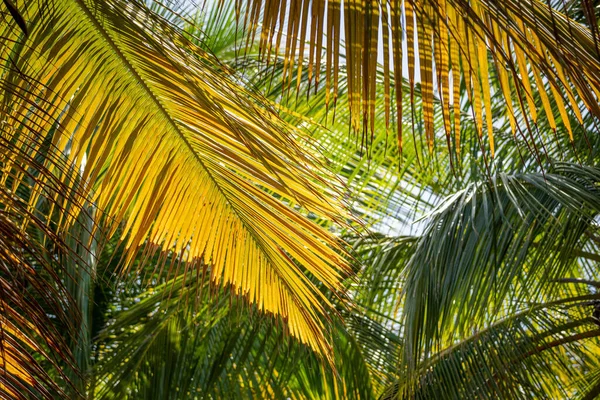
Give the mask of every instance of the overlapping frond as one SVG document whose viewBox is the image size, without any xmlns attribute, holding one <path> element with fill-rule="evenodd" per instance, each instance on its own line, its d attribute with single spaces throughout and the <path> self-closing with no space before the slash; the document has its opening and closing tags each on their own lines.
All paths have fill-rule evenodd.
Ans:
<svg viewBox="0 0 600 400">
<path fill-rule="evenodd" d="M 68 391 L 77 397 L 77 392 L 71 390 L 73 374 L 77 369 L 69 347 L 69 341 L 74 339 L 80 315 L 73 306 L 73 301 L 61 279 L 66 270 L 58 260 L 78 262 L 78 255 L 70 250 L 66 242 L 56 235 L 53 224 L 43 217 L 50 198 L 57 207 L 67 207 L 74 203 L 67 200 L 69 192 L 77 190 L 77 185 L 64 185 L 28 151 L 28 147 L 39 143 L 30 142 L 21 148 L 8 140 L 11 126 L 3 122 L 0 126 L 0 197 L 0 397 L 15 399 L 39 398 L 50 399 L 63 395 Z M 43 190 L 36 192 L 36 183 L 47 178 Z M 29 202 L 33 195 L 37 200 L 33 203 Z M 19 164 L 16 160 L 26 163 L 26 167 Z"/>
<path fill-rule="evenodd" d="M 309 85 L 326 93 L 326 107 L 334 107 L 340 90 L 338 76 L 344 60 L 348 73 L 348 87 L 352 126 L 357 130 L 364 129 L 364 135 L 372 135 L 377 114 L 375 107 L 377 95 L 377 62 L 384 63 L 385 119 L 388 125 L 394 113 L 400 120 L 404 114 L 414 113 L 414 90 L 419 87 L 422 93 L 425 138 L 430 148 L 434 142 L 434 99 L 437 94 L 441 102 L 445 133 L 449 141 L 455 142 L 457 153 L 460 149 L 460 87 L 465 86 L 480 138 L 487 131 L 489 151 L 494 154 L 494 118 L 490 99 L 494 92 L 501 92 L 506 100 L 505 115 L 510 119 L 513 132 L 532 130 L 540 112 L 546 113 L 554 130 L 559 120 L 571 136 L 570 111 L 582 122 L 582 107 L 599 117 L 598 98 L 600 83 L 600 68 L 597 31 L 574 21 L 547 2 L 539 0 L 466 0 L 320 1 L 238 1 L 238 22 L 248 28 L 250 37 L 260 38 L 260 46 L 267 62 L 272 53 L 284 54 L 285 62 L 283 77 L 284 92 L 298 87 L 302 68 L 294 73 L 297 57 L 308 57 Z M 408 76 L 410 84 L 411 111 L 403 110 L 401 81 L 403 76 Z M 514 120 L 514 109 L 521 109 L 528 117 L 527 126 L 517 126 Z M 499 76 L 500 86 L 490 85 L 490 77 L 494 74 Z M 402 126 L 398 125 L 398 146 L 402 149 Z M 392 111 L 392 85 L 395 89 L 396 109 Z M 540 93 L 541 102 L 534 102 L 534 93 Z M 553 103 L 557 105 L 557 113 L 551 110 Z M 389 78 L 393 74 L 396 84 Z"/>
<path fill-rule="evenodd" d="M 241 307 L 240 302 L 214 301 L 206 287 L 201 292 L 194 279 L 180 277 L 121 302 L 112 316 L 113 320 L 99 338 L 100 347 L 96 386 L 97 398 L 121 398 L 132 392 L 141 397 L 164 397 L 187 399 L 195 395 L 218 398 L 240 398 L 265 399 L 282 398 L 303 399 L 308 398 L 331 399 L 372 399 L 375 395 L 373 374 L 384 375 L 392 368 L 378 360 L 397 344 L 396 336 L 369 319 L 352 314 L 344 314 L 350 324 L 346 327 L 339 320 L 332 325 L 335 360 L 335 371 L 305 348 L 285 335 L 281 325 L 257 313 L 255 307 Z"/>
<path fill-rule="evenodd" d="M 506 307 L 501 318 L 492 323 L 494 315 L 488 314 L 485 318 L 489 325 L 478 325 L 476 321 L 465 323 L 476 328 L 463 336 L 456 328 L 460 323 L 454 319 L 446 328 L 456 332 L 450 341 L 446 341 L 422 357 L 412 369 L 395 368 L 395 383 L 388 386 L 379 400 L 406 399 L 443 399 L 464 398 L 468 399 L 501 398 L 583 398 L 595 389 L 598 361 L 596 355 L 599 344 L 600 331 L 594 316 L 599 295 L 592 290 L 599 285 L 593 279 L 559 279 L 560 284 L 550 287 L 547 299 L 540 303 L 519 299 L 508 293 L 509 302 L 515 300 L 515 307 Z M 355 245 L 365 263 L 366 278 L 353 296 L 360 303 L 370 301 L 363 293 L 378 295 L 370 305 L 381 312 L 380 319 L 393 314 L 387 305 L 386 293 L 393 297 L 404 284 L 405 268 L 411 259 L 412 251 L 416 242 L 414 238 L 389 238 L 381 236 L 357 241 Z M 394 323 L 393 331 L 406 332 L 403 322 Z M 404 346 L 403 342 L 396 346 L 397 352 L 390 355 L 399 357 Z M 395 306 L 403 307 L 396 297 Z M 568 274 L 576 274 L 577 268 Z"/>
<path fill-rule="evenodd" d="M 353 212 L 362 218 L 367 225 L 378 224 L 380 229 L 390 229 L 393 224 L 406 223 L 414 213 L 418 215 L 427 207 L 427 197 L 433 194 L 423 189 L 440 175 L 437 165 L 430 159 L 426 162 L 423 156 L 423 145 L 417 141 L 408 140 L 409 147 L 401 157 L 395 149 L 390 149 L 388 144 L 395 140 L 382 119 L 377 121 L 375 134 L 368 140 L 369 144 L 350 135 L 348 131 L 348 106 L 346 69 L 342 68 L 339 75 L 340 89 L 336 119 L 332 121 L 332 113 L 324 107 L 325 94 L 322 92 L 309 96 L 309 76 L 305 70 L 299 78 L 302 84 L 295 96 L 281 96 L 282 85 L 277 83 L 284 70 L 284 60 L 279 60 L 267 68 L 259 68 L 251 80 L 258 90 L 267 93 L 268 98 L 275 103 L 284 118 L 310 132 L 310 144 L 326 158 L 328 167 L 339 176 L 343 178 L 348 196 L 353 203 Z M 375 108 L 379 111 L 384 110 L 383 90 L 379 90 Z M 398 122 L 407 126 L 407 121 Z"/>
<path fill-rule="evenodd" d="M 53 287 L 53 281 L 43 275 L 51 272 L 39 248 L 4 212 L 0 212 L 0 348 L 0 396 L 13 399 L 40 398 L 49 399 L 62 391 L 59 385 L 52 380 L 51 371 L 57 367 L 57 361 L 63 358 L 69 361 L 69 352 L 64 339 L 46 312 L 53 312 L 62 324 L 68 324 L 68 318 L 64 306 L 68 301 L 65 291 Z M 62 304 L 59 296 L 63 296 Z"/>
<path fill-rule="evenodd" d="M 371 234 L 370 236 L 348 239 L 355 249 L 357 257 L 363 264 L 358 276 L 362 284 L 357 286 L 353 293 L 353 297 L 357 303 L 366 308 L 372 310 L 382 316 L 396 320 L 399 319 L 398 299 L 401 295 L 405 277 L 405 268 L 413 253 L 419 240 L 419 236 L 406 236 L 390 237 L 379 234 Z"/>
<path fill-rule="evenodd" d="M 301 204 L 306 210 L 334 221 L 340 221 L 339 201 L 334 190 L 323 189 L 325 181 L 315 173 L 319 166 L 297 146 L 288 129 L 273 113 L 260 107 L 260 99 L 242 89 L 218 67 L 218 61 L 188 41 L 181 31 L 148 10 L 142 3 L 119 1 L 57 0 L 39 10 L 37 2 L 27 3 L 22 10 L 29 32 L 26 38 L 3 8 L 3 24 L 0 32 L 2 113 L 6 141 L 26 148 L 41 159 L 67 157 L 66 165 L 79 172 L 84 187 L 77 195 L 91 193 L 93 203 L 99 208 L 98 218 L 112 235 L 121 223 L 126 251 L 123 257 L 125 270 L 143 245 L 173 252 L 190 269 L 210 265 L 211 282 L 232 287 L 234 292 L 257 304 L 259 308 L 284 317 L 291 334 L 324 354 L 328 353 L 324 316 L 329 303 L 307 276 L 315 277 L 330 290 L 341 290 L 340 280 L 348 271 L 342 252 L 331 233 L 285 203 Z M 76 219 L 76 210 L 68 210 L 55 222 L 61 233 Z M 28 205 L 34 207 L 48 177 L 39 177 Z M 13 166 L 27 167 L 27 160 L 12 158 L 10 145 L 2 153 Z M 32 138 L 48 138 L 44 146 Z"/>
<path fill-rule="evenodd" d="M 475 398 L 479 399 L 510 398 L 518 399 L 545 398 L 551 399 L 572 398 L 577 394 L 588 392 L 580 389 L 594 384 L 594 371 L 599 367 L 594 355 L 598 351 L 600 331 L 589 317 L 590 308 L 587 304 L 590 299 L 597 299 L 598 295 L 580 294 L 532 306 L 510 316 L 446 348 L 424 360 L 414 381 L 400 379 L 396 385 L 390 387 L 381 399 L 408 398 L 420 399 L 443 398 Z"/>
<path fill-rule="evenodd" d="M 598 199 L 598 169 L 567 164 L 556 167 L 553 173 L 508 175 L 500 174 L 492 181 L 474 184 L 452 196 L 437 209 L 407 266 L 403 306 L 405 316 L 406 360 L 412 367 L 442 344 L 470 334 L 483 326 L 483 321 L 492 321 L 496 316 L 520 310 L 523 301 L 538 301 L 557 293 L 549 280 L 559 278 L 568 273 L 581 273 L 574 260 L 585 253 L 580 252 L 583 234 L 594 229 L 593 217 L 600 211 Z"/>
</svg>

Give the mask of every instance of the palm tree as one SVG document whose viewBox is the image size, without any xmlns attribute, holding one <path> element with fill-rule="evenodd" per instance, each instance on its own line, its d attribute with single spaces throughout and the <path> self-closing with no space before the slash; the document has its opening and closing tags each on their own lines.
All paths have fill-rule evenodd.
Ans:
<svg viewBox="0 0 600 400">
<path fill-rule="evenodd" d="M 167 393 L 188 399 L 194 391 L 213 397 L 369 398 L 382 394 L 430 398 L 449 393 L 470 397 L 532 395 L 564 388 L 565 380 L 551 380 L 554 371 L 570 372 L 581 396 L 597 392 L 598 369 L 589 353 L 565 347 L 575 340 L 595 337 L 583 310 L 595 297 L 551 281 L 563 279 L 598 279 L 580 247 L 594 242 L 598 174 L 592 153 L 585 171 L 544 161 L 558 155 L 569 162 L 582 152 L 585 131 L 593 123 L 598 73 L 594 31 L 537 1 L 423 2 L 346 2 L 343 15 L 337 2 L 272 2 L 261 13 L 262 1 L 232 10 L 259 40 L 257 62 L 250 47 L 235 47 L 231 54 L 247 53 L 230 68 L 210 54 L 228 45 L 195 31 L 184 10 L 172 10 L 159 3 L 62 1 L 49 5 L 4 3 L 3 61 L 3 209 L 7 232 L 4 285 L 15 293 L 4 296 L 4 372 L 1 389 L 13 397 L 65 395 L 91 381 L 91 393 L 104 397 Z M 345 223 L 337 198 L 347 197 L 352 209 L 376 229 L 427 209 L 458 189 L 463 189 L 437 209 L 423 232 L 412 237 L 357 239 L 358 280 L 344 280 L 349 271 L 332 223 Z M 390 147 L 395 116 L 414 132 L 425 131 L 425 144 L 416 135 Z M 332 169 L 346 182 L 343 190 L 306 147 L 316 138 Z M 407 85 L 402 83 L 402 21 L 412 21 L 406 25 L 408 64 L 420 70 L 421 85 L 410 67 Z M 485 115 L 491 153 L 511 167 L 481 161 L 483 116 Z M 445 138 L 465 170 L 451 169 L 451 159 L 434 145 Z M 365 128 L 364 144 L 347 141 L 347 120 L 354 129 Z M 539 145 L 537 160 L 520 159 L 522 147 Z M 271 52 L 283 48 L 276 27 L 287 27 L 285 54 L 281 59 Z M 94 318 L 114 318 L 95 340 Z M 383 66 L 377 70 L 380 17 L 383 22 Z M 553 139 L 558 120 L 573 134 Z M 110 284 L 116 271 L 131 278 L 116 286 Z M 555 363 L 541 355 L 560 348 Z M 61 335 L 54 326 L 67 326 L 74 336 Z M 522 368 L 514 377 L 505 375 L 507 366 Z M 354 300 L 353 312 L 348 312 L 344 291 Z M 284 325 L 262 315 L 266 310 L 280 317 Z M 532 139 L 512 140 L 510 129 Z M 576 311 L 560 320 L 564 304 Z M 347 50 L 340 46 L 343 17 Z M 402 115 L 403 100 L 411 104 L 411 114 Z M 287 338 L 290 333 L 317 353 Z M 416 52 L 412 33 L 416 29 L 420 51 Z M 97 292 L 109 298 L 103 302 L 90 297 Z M 99 362 L 93 374 L 86 362 Z M 582 368 L 566 368 L 583 359 Z M 308 60 L 293 61 L 298 52 Z M 321 59 L 324 30 L 326 53 Z"/>
</svg>

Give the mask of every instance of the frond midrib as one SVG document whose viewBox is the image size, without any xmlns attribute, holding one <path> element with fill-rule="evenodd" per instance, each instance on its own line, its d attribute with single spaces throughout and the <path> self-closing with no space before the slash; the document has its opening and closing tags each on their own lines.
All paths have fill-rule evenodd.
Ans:
<svg viewBox="0 0 600 400">
<path fill-rule="evenodd" d="M 94 16 L 88 8 L 84 0 L 75 0 L 88 19 L 91 21 L 96 29 L 120 61 L 126 68 L 147 95 L 156 106 L 167 123 L 175 133 L 179 136 L 200 166 L 207 175 L 223 198 L 224 198 L 230 209 L 249 233 L 252 240 L 256 243 L 278 277 L 280 282 L 285 286 L 292 300 L 299 306 L 297 296 L 295 290 L 291 288 L 287 280 L 282 276 L 278 268 L 274 268 L 277 264 L 273 260 L 268 250 L 266 251 L 270 246 L 264 242 L 254 228 L 250 226 L 247 222 L 240 214 L 228 196 L 219 184 L 205 164 L 195 151 L 181 130 L 149 86 L 126 56 L 119 48 L 109 33 L 99 21 Z M 319 291 L 315 291 L 311 286 L 312 292 L 322 297 Z M 303 279 L 304 284 L 312 286 L 309 281 Z M 171 67 L 178 68 L 172 62 Z M 190 80 L 182 74 L 188 82 Z"/>
</svg>

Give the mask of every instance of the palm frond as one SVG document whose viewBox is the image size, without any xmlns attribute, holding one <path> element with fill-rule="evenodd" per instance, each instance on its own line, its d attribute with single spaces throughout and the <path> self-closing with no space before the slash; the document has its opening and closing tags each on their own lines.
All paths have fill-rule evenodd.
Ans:
<svg viewBox="0 0 600 400">
<path fill-rule="evenodd" d="M 545 398 L 552 399 L 571 398 L 583 388 L 594 384 L 594 375 L 590 372 L 597 368 L 597 361 L 593 360 L 599 345 L 600 330 L 590 320 L 586 303 L 591 299 L 597 299 L 599 295 L 581 294 L 535 305 L 511 315 L 433 355 L 420 365 L 416 383 L 406 379 L 389 388 L 385 397 L 391 399 L 397 394 L 416 399 L 443 398 Z"/>
<path fill-rule="evenodd" d="M 465 85 L 479 137 L 487 130 L 487 147 L 493 157 L 495 151 L 493 118 L 490 98 L 498 89 L 506 100 L 505 115 L 514 121 L 514 109 L 521 109 L 528 118 L 529 131 L 533 131 L 539 112 L 545 112 L 552 121 L 561 120 L 572 141 L 572 128 L 568 117 L 570 108 L 581 124 L 582 119 L 581 108 L 586 108 L 598 118 L 600 111 L 597 104 L 600 71 L 597 29 L 593 30 L 569 18 L 546 2 L 539 0 L 479 0 L 470 2 L 462 0 L 332 1 L 269 2 L 254 1 L 237 1 L 238 23 L 247 28 L 249 38 L 259 38 L 264 59 L 268 60 L 271 53 L 282 54 L 285 59 L 283 78 L 284 90 L 300 86 L 293 71 L 297 58 L 308 57 L 309 86 L 326 91 L 326 106 L 335 106 L 340 88 L 338 78 L 344 58 L 347 70 L 351 120 L 355 130 L 364 129 L 363 136 L 372 135 L 377 114 L 375 107 L 377 95 L 377 62 L 383 62 L 385 81 L 385 120 L 389 122 L 392 114 L 391 89 L 393 85 L 397 97 L 395 113 L 398 118 L 414 113 L 414 91 L 419 80 L 423 99 L 424 132 L 429 148 L 434 145 L 434 98 L 437 93 L 442 104 L 444 129 L 449 141 L 455 141 L 457 152 L 460 147 L 460 86 Z M 402 76 L 409 76 L 411 107 L 410 113 L 403 109 Z M 488 79 L 492 73 L 499 75 L 501 87 L 494 89 Z M 543 104 L 536 104 L 532 98 L 536 92 L 544 93 Z M 551 98 L 558 106 L 557 115 L 551 110 L 547 98 Z M 398 142 L 402 149 L 402 125 L 398 125 Z M 394 75 L 396 84 L 388 78 L 390 74 Z"/>
<path fill-rule="evenodd" d="M 519 309 L 524 301 L 539 301 L 555 293 L 548 281 L 579 271 L 574 261 L 580 254 L 584 232 L 593 230 L 593 218 L 599 211 L 597 184 L 599 176 L 597 168 L 565 164 L 546 174 L 499 174 L 494 180 L 472 185 L 454 195 L 438 207 L 407 266 L 403 306 L 405 318 L 406 360 L 412 366 L 435 349 L 434 344 L 451 342 L 458 335 L 463 337 L 482 327 L 481 322 Z"/>
<path fill-rule="evenodd" d="M 49 399 L 63 392 L 61 388 L 53 379 L 52 372 L 60 374 L 62 369 L 59 365 L 60 360 L 70 361 L 70 353 L 64 338 L 51 318 L 47 315 L 46 311 L 56 313 L 55 317 L 62 324 L 62 328 L 68 327 L 69 319 L 74 319 L 75 315 L 68 315 L 58 295 L 68 301 L 68 297 L 64 289 L 56 289 L 52 280 L 44 277 L 44 273 L 52 273 L 48 263 L 43 261 L 42 250 L 35 246 L 12 220 L 3 213 L 0 217 L 0 230 L 2 234 L 0 256 L 1 275 L 0 280 L 0 392 L 5 398 L 26 399 L 32 397 Z M 35 302 L 36 298 L 46 300 L 42 304 Z M 74 368 L 71 360 L 70 368 Z M 42 265 L 45 270 L 39 270 Z"/>
<path fill-rule="evenodd" d="M 315 171 L 320 169 L 311 157 L 303 153 L 284 124 L 269 110 L 260 107 L 262 100 L 238 87 L 234 77 L 219 69 L 217 60 L 190 42 L 181 31 L 137 2 L 67 0 L 54 2 L 41 12 L 34 1 L 22 13 L 30 29 L 27 38 L 22 36 L 4 10 L 1 37 L 2 87 L 2 118 L 9 127 L 6 140 L 26 147 L 33 137 L 50 137 L 50 147 L 32 146 L 28 151 L 51 159 L 67 154 L 69 167 L 81 171 L 81 180 L 99 211 L 97 220 L 107 226 L 109 236 L 123 223 L 124 269 L 128 269 L 142 246 L 156 246 L 176 254 L 189 270 L 212 264 L 210 279 L 214 284 L 231 285 L 235 292 L 264 310 L 284 317 L 291 334 L 326 355 L 330 348 L 325 336 L 325 311 L 329 303 L 307 276 L 314 276 L 330 290 L 341 291 L 340 280 L 348 271 L 342 250 L 329 231 L 304 216 L 306 210 L 342 223 L 337 195 Z M 77 213 L 73 210 L 57 222 L 60 233 L 72 224 Z M 11 160 L 11 147 L 6 147 L 3 154 L 17 166 L 22 160 Z M 34 190 L 43 190 L 45 179 L 39 179 Z M 285 205 L 291 202 L 305 207 L 302 211 Z"/>
</svg>

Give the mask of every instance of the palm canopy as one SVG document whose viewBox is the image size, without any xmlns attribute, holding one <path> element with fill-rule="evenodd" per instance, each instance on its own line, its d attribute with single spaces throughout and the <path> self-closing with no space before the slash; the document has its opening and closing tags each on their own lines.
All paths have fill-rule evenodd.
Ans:
<svg viewBox="0 0 600 400">
<path fill-rule="evenodd" d="M 576 164 L 555 165 L 555 159 L 570 161 L 579 160 L 594 165 L 597 137 L 584 129 L 594 130 L 593 120 L 588 114 L 571 149 L 568 134 L 547 145 L 545 157 L 535 161 L 522 156 L 527 144 L 513 140 L 507 118 L 498 125 L 498 150 L 502 163 L 491 165 L 495 174 L 490 181 L 483 165 L 472 165 L 480 153 L 476 118 L 463 112 L 463 136 L 471 151 L 462 158 L 470 168 L 463 176 L 444 178 L 444 170 L 448 171 L 447 157 L 431 161 L 429 175 L 413 171 L 416 154 L 411 152 L 413 142 L 405 149 L 402 167 L 398 172 L 399 155 L 385 146 L 388 136 L 383 119 L 376 120 L 375 147 L 367 158 L 355 140 L 349 140 L 345 123 L 346 66 L 340 66 L 339 117 L 323 128 L 328 112 L 323 106 L 327 94 L 322 92 L 306 97 L 310 81 L 305 59 L 297 97 L 288 102 L 291 119 L 308 128 L 323 147 L 336 171 L 350 183 L 349 191 L 358 194 L 367 218 L 384 219 L 395 213 L 409 221 L 412 210 L 403 209 L 411 193 L 403 192 L 403 203 L 396 203 L 394 193 L 405 189 L 406 180 L 414 180 L 418 189 L 424 191 L 414 201 L 426 210 L 445 196 L 453 195 L 431 214 L 423 232 L 415 236 L 392 238 L 380 235 L 356 238 L 357 257 L 364 262 L 359 273 L 359 285 L 349 285 L 352 299 L 366 317 L 360 329 L 353 330 L 364 354 L 375 355 L 366 362 L 373 371 L 370 379 L 388 384 L 394 375 L 400 380 L 383 393 L 391 398 L 405 394 L 407 398 L 483 397 L 552 398 L 586 397 L 596 391 L 597 362 L 594 358 L 598 333 L 590 318 L 589 303 L 597 297 L 584 291 L 572 292 L 552 284 L 551 278 L 562 276 L 598 276 L 586 257 L 596 254 L 593 246 L 584 252 L 581 246 L 591 246 L 587 236 L 596 229 L 593 217 L 597 211 L 597 169 L 592 167 L 581 170 Z M 279 102 L 285 84 L 280 83 L 285 59 L 275 58 L 267 70 L 259 70 L 257 87 Z M 390 351 L 411 360 L 410 373 L 386 365 Z M 545 116 L 539 116 L 536 134 L 540 137 L 554 138 L 554 128 Z M 503 110 L 505 98 L 498 92 L 491 97 L 493 113 Z M 253 52 L 249 50 L 240 64 L 248 71 L 252 69 Z M 376 110 L 384 110 L 384 88 L 378 87 Z M 526 127 L 527 114 L 515 109 L 515 123 Z M 443 121 L 439 116 L 435 119 L 436 132 L 443 131 Z M 371 336 L 360 337 L 363 332 L 377 333 L 378 341 Z M 540 93 L 533 93 L 533 100 L 541 104 Z M 360 398 L 355 394 L 343 393 L 342 398 Z M 416 90 L 415 102 L 420 101 L 421 90 Z M 401 334 L 397 341 L 391 339 L 395 332 Z M 557 104 L 552 104 L 553 113 L 558 113 Z M 504 372 L 513 370 L 519 373 L 508 375 Z M 497 85 L 498 76 L 490 78 Z"/>
<path fill-rule="evenodd" d="M 444 91 L 425 87 L 427 73 L 443 78 L 432 65 L 444 64 L 433 38 L 429 64 L 420 60 L 421 85 L 393 78 L 398 70 L 384 63 L 375 74 L 380 85 L 370 85 L 363 51 L 350 61 L 352 50 L 321 54 L 318 47 L 293 64 L 293 51 L 282 58 L 267 54 L 269 34 L 257 35 L 259 45 L 246 47 L 245 57 L 223 64 L 205 48 L 225 56 L 241 55 L 237 39 L 246 36 L 228 26 L 231 41 L 212 35 L 210 23 L 199 31 L 188 15 L 158 3 L 61 0 L 39 9 L 35 3 L 20 8 L 5 0 L 3 14 L 9 27 L 2 30 L 3 94 L 2 212 L 11 217 L 1 228 L 12 240 L 1 242 L 14 251 L 2 253 L 3 286 L 15 286 L 14 270 L 31 273 L 25 284 L 44 310 L 36 309 L 18 289 L 3 304 L 4 369 L 0 389 L 8 396 L 52 397 L 77 395 L 64 387 L 73 386 L 90 397 L 162 396 L 188 398 L 195 392 L 207 397 L 271 398 L 478 397 L 590 397 L 599 391 L 600 371 L 595 355 L 598 333 L 587 310 L 599 296 L 569 282 L 598 280 L 595 264 L 598 172 L 594 150 L 585 156 L 586 168 L 520 157 L 527 144 L 511 139 L 510 127 L 525 129 L 534 117 L 539 138 L 552 138 L 566 105 L 555 98 L 547 104 L 537 82 L 571 99 L 559 75 L 560 61 L 540 55 L 517 57 L 509 76 L 510 93 L 521 106 L 502 119 L 506 104 L 502 73 L 490 73 L 489 110 L 483 88 L 483 49 L 478 34 L 489 32 L 476 24 L 461 27 L 465 34 L 460 52 L 462 84 L 450 111 L 460 116 L 461 138 L 470 150 L 461 156 L 468 170 L 450 174 L 449 158 L 433 150 L 422 166 L 415 166 L 431 145 L 409 136 L 402 154 L 388 147 L 395 124 L 408 130 L 432 120 L 435 138 L 449 134 Z M 354 242 L 356 279 L 342 279 L 349 272 L 332 223 L 343 217 L 337 205 L 342 197 L 352 200 L 353 210 L 376 229 L 434 210 L 422 229 L 393 238 L 379 233 L 355 238 L 350 230 L 345 237 Z M 314 31 L 317 44 L 332 2 L 296 2 L 290 30 Z M 493 180 L 479 161 L 483 113 L 495 115 L 496 152 L 507 164 L 492 164 Z M 352 44 L 373 33 L 376 1 L 370 6 L 345 9 L 344 18 L 369 21 Z M 348 139 L 348 119 L 374 129 L 367 158 L 359 141 Z M 340 190 L 311 154 L 315 140 L 328 157 L 328 165 L 348 186 Z M 547 155 L 574 161 L 567 134 L 545 149 Z M 431 9 L 412 1 L 417 31 L 436 39 L 436 30 L 419 25 Z M 395 122 L 390 110 L 397 95 L 417 109 Z M 319 74 L 338 82 L 334 97 L 326 89 L 308 97 Z M 258 20 L 268 16 L 257 1 L 247 12 L 251 36 Z M 298 76 L 294 109 L 281 95 Z M 374 110 L 385 117 L 373 119 L 365 89 L 375 90 Z M 592 114 L 581 112 L 580 133 L 595 123 Z M 241 21 L 246 12 L 239 1 L 230 11 Z M 331 102 L 337 102 L 338 119 L 327 122 Z M 544 116 L 531 115 L 530 104 L 552 111 Z M 529 17 L 557 16 L 534 7 Z M 63 310 L 79 308 L 79 325 Z M 251 305 L 224 296 L 232 292 L 243 295 Z M 78 332 L 63 339 L 54 326 Z M 456 13 L 457 25 L 477 11 L 466 9 L 472 14 Z M 494 2 L 479 2 L 481 12 L 489 13 Z M 283 3 L 267 2 L 265 10 L 281 10 Z M 349 310 L 341 292 L 348 291 L 354 306 Z M 280 12 L 275 19 L 286 28 L 291 24 Z M 264 315 L 264 310 L 280 315 L 285 324 Z M 582 99 L 581 89 L 573 82 L 573 98 Z M 286 337 L 290 332 L 315 352 Z M 574 136 L 572 144 L 579 149 L 586 140 Z M 532 43 L 544 36 L 529 28 Z M 330 70 L 339 55 L 348 61 Z M 222 8 L 212 27 L 228 15 Z M 562 66 L 568 83 L 574 72 Z M 456 12 L 462 2 L 446 2 Z M 522 70 L 530 72 L 529 91 Z M 507 33 L 506 40 L 512 50 L 515 40 Z M 398 17 L 406 19 L 407 1 Z M 116 271 L 126 278 L 111 282 Z M 22 309 L 33 323 L 18 317 Z M 318 354 L 331 355 L 327 365 Z M 567 277 L 568 285 L 551 281 Z M 314 19 L 304 12 L 314 6 Z M 398 1 L 384 7 L 389 14 Z M 259 59 L 270 59 L 265 70 Z"/>
</svg>

